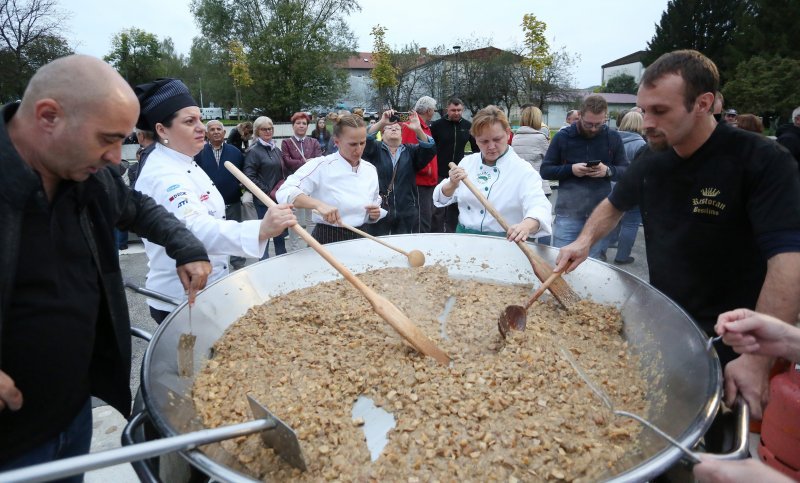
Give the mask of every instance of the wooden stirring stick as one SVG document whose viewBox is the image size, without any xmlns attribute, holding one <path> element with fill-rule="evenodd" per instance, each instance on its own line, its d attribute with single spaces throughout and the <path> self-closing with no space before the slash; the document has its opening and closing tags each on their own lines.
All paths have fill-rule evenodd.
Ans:
<svg viewBox="0 0 800 483">
<path fill-rule="evenodd" d="M 298 223 L 291 227 L 312 249 L 318 253 L 348 281 L 365 296 L 372 306 L 374 311 L 391 326 L 413 347 L 421 353 L 431 357 L 441 364 L 449 364 L 450 360 L 449 356 L 424 334 L 411 320 L 389 301 L 377 293 L 365 284 L 352 273 L 303 228 Z M 242 184 L 270 208 L 276 206 L 275 202 L 257 186 L 234 165 L 226 160 L 225 166 Z"/>
<path fill-rule="evenodd" d="M 382 240 L 377 237 L 357 228 L 343 222 L 340 222 L 338 225 L 363 237 L 376 242 L 390 249 L 398 252 L 406 256 L 411 267 L 420 267 L 424 265 L 425 261 L 425 256 L 420 250 L 414 250 L 407 252 Z M 323 215 L 314 209 L 314 213 L 315 213 L 321 216 Z"/>
<path fill-rule="evenodd" d="M 516 243 L 528 259 L 536 276 L 538 277 L 540 281 L 544 281 L 553 274 L 553 269 L 545 260 L 540 257 L 529 247 L 525 241 L 520 241 Z M 581 299 L 561 277 L 553 284 L 551 290 L 554 296 L 564 307 L 568 309 L 575 305 Z M 468 178 L 461 180 L 465 185 L 487 210 L 498 222 L 504 230 L 508 231 L 510 226 L 494 207 L 473 184 Z M 458 167 L 452 162 L 448 164 L 451 169 Z"/>
</svg>

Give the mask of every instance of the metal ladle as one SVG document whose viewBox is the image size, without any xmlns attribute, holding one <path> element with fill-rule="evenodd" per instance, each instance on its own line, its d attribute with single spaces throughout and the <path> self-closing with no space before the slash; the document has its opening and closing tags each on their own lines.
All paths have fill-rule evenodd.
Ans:
<svg viewBox="0 0 800 483">
<path fill-rule="evenodd" d="M 525 330 L 527 321 L 527 311 L 531 306 L 548 288 L 561 274 L 560 272 L 553 272 L 540 286 L 532 295 L 524 307 L 517 305 L 508 305 L 498 319 L 498 328 L 504 339 L 510 330 L 516 330 L 521 331 Z"/>
<path fill-rule="evenodd" d="M 681 450 L 690 462 L 697 464 L 701 462 L 700 458 L 692 451 L 684 445 L 676 440 L 659 428 L 642 417 L 630 412 L 615 409 L 612 401 L 608 395 L 599 387 L 594 384 L 586 373 L 582 369 L 577 362 L 568 351 L 563 347 L 559 346 L 559 349 L 564 357 L 578 374 L 595 395 L 599 397 L 606 407 L 615 415 L 621 416 L 633 419 L 643 425 L 647 427 L 674 446 Z"/>
</svg>

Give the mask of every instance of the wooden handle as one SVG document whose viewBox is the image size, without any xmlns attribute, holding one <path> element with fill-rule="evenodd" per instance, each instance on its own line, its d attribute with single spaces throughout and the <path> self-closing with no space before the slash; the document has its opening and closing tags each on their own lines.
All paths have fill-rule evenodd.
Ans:
<svg viewBox="0 0 800 483">
<path fill-rule="evenodd" d="M 388 248 L 398 252 L 408 257 L 409 255 L 407 252 L 384 241 L 364 231 L 343 222 L 337 224 L 341 227 L 351 231 L 364 237 L 374 241 Z M 318 215 L 322 216 L 322 214 L 315 210 L 312 210 Z"/>
<path fill-rule="evenodd" d="M 376 313 L 388 323 L 419 352 L 433 358 L 442 364 L 449 364 L 450 360 L 449 356 L 424 334 L 411 320 L 389 301 L 375 292 L 352 273 L 303 228 L 298 223 L 291 227 L 312 249 L 318 253 L 349 282 L 364 295 L 371 304 Z M 278 205 L 234 165 L 227 160 L 224 165 L 239 181 L 268 207 L 273 207 Z"/>
<path fill-rule="evenodd" d="M 524 240 L 515 242 L 529 261 L 535 274 L 540 281 L 545 282 L 553 273 L 553 268 L 543 259 L 536 254 Z M 509 230 L 510 226 L 501 215 L 488 200 L 474 185 L 467 177 L 461 180 L 465 185 L 485 208 L 497 221 L 506 232 Z M 569 308 L 580 300 L 578 296 L 563 279 L 559 279 L 551 290 L 555 297 L 565 308 Z M 450 162 L 448 166 L 452 169 L 457 167 L 456 163 Z"/>
<path fill-rule="evenodd" d="M 561 276 L 561 272 L 553 272 L 540 286 L 533 294 L 530 299 L 527 303 L 525 307 L 526 311 L 550 286 L 557 278 Z"/>
</svg>

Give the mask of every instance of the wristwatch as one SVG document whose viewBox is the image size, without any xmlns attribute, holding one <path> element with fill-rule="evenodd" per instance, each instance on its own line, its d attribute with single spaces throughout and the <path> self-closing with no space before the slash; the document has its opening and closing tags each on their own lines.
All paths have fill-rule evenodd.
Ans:
<svg viewBox="0 0 800 483">
<path fill-rule="evenodd" d="M 607 166 L 607 169 L 605 175 L 606 178 L 610 178 L 612 177 L 611 166 Z"/>
</svg>

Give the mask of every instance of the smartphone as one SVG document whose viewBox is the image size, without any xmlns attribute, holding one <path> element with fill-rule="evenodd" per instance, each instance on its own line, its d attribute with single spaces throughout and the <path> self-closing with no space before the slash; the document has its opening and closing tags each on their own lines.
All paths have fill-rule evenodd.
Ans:
<svg viewBox="0 0 800 483">
<path fill-rule="evenodd" d="M 602 162 L 599 160 L 590 160 L 592 161 L 587 161 L 586 164 L 587 167 L 596 167 Z"/>
<path fill-rule="evenodd" d="M 408 122 L 409 118 L 410 112 L 397 112 L 397 111 L 391 116 L 390 117 L 390 121 L 393 122 Z"/>
</svg>

